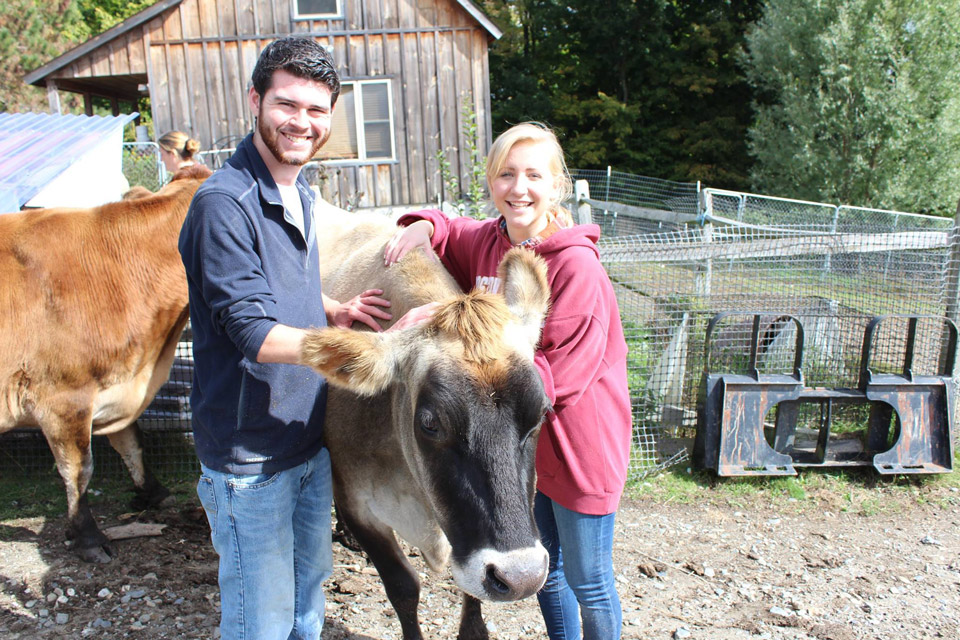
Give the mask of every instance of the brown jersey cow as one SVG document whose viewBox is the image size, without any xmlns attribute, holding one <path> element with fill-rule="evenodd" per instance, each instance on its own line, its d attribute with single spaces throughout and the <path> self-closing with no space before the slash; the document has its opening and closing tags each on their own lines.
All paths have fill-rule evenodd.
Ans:
<svg viewBox="0 0 960 640">
<path fill-rule="evenodd" d="M 187 281 L 176 242 L 192 196 L 210 170 L 197 166 L 182 171 L 157 193 L 86 209 L 45 209 L 0 215 L 0 432 L 19 427 L 40 427 L 50 447 L 66 487 L 68 518 L 67 536 L 80 556 L 87 561 L 108 562 L 113 553 L 90 513 L 85 494 L 92 472 L 91 435 L 106 435 L 128 468 L 136 488 L 135 507 L 155 505 L 168 494 L 144 466 L 136 420 L 168 377 L 177 343 L 187 321 Z"/>
</svg>

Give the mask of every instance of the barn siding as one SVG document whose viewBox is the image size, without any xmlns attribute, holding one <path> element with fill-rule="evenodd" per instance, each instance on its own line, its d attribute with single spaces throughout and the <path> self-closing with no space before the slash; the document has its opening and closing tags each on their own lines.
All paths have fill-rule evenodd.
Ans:
<svg viewBox="0 0 960 640">
<path fill-rule="evenodd" d="M 343 0 L 344 15 L 341 19 L 293 21 L 292 0 L 184 0 L 161 15 L 98 48 L 57 72 L 62 77 L 141 73 L 148 75 L 156 134 L 175 128 L 190 132 L 207 149 L 250 131 L 253 121 L 246 99 L 248 81 L 260 50 L 272 39 L 293 32 L 310 33 L 332 48 L 344 81 L 382 77 L 390 78 L 395 130 L 395 163 L 329 166 L 330 177 L 325 183 L 326 194 L 342 206 L 360 191 L 364 207 L 434 202 L 438 196 L 457 197 L 443 192 L 436 153 L 445 148 L 450 165 L 465 175 L 469 160 L 458 151 L 463 147 L 461 112 L 462 96 L 467 95 L 479 120 L 482 149 L 489 143 L 489 87 L 487 63 L 488 32 L 452 0 Z"/>
</svg>

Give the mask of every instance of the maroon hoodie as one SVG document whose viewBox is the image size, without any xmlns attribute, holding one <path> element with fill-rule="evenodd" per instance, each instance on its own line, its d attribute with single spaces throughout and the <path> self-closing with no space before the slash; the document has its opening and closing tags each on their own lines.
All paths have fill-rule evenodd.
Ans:
<svg viewBox="0 0 960 640">
<path fill-rule="evenodd" d="M 632 412 L 626 374 L 627 349 L 614 290 L 600 261 L 596 243 L 599 237 L 599 226 L 590 224 L 560 229 L 529 248 L 546 259 L 552 306 L 544 324 L 535 362 L 553 407 L 542 428 L 536 456 L 537 488 L 562 506 L 581 513 L 603 515 L 615 512 L 625 484 L 632 434 Z M 451 219 L 438 210 L 424 210 L 402 216 L 397 223 L 403 227 L 423 218 L 433 224 L 432 246 L 445 266 L 465 292 L 477 287 L 496 293 L 501 288 L 496 266 L 512 246 L 498 219 L 480 221 L 466 217 Z"/>
</svg>

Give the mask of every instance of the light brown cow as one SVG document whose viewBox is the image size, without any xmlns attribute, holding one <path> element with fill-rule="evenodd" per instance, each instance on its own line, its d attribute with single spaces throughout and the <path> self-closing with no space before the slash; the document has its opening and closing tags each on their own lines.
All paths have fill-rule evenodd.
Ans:
<svg viewBox="0 0 960 640">
<path fill-rule="evenodd" d="M 475 640 L 489 637 L 480 612 L 480 600 L 509 601 L 534 595 L 546 578 L 547 554 L 539 540 L 532 513 L 535 450 L 540 423 L 549 403 L 532 359 L 550 295 L 544 262 L 532 252 L 520 249 L 508 253 L 501 265 L 504 295 L 462 292 L 440 264 L 415 251 L 388 269 L 383 266 L 383 247 L 395 229 L 390 220 L 347 216 L 339 220 L 318 222 L 323 290 L 336 299 L 348 299 L 368 288 L 382 288 L 392 303 L 391 312 L 396 319 L 411 307 L 433 300 L 444 301 L 434 318 L 425 325 L 400 332 L 378 333 L 334 329 L 314 330 L 304 342 L 302 358 L 331 381 L 324 436 L 331 455 L 338 512 L 375 564 L 407 640 L 421 639 L 418 617 L 419 581 L 394 536 L 394 531 L 420 551 L 433 569 L 449 566 L 464 596 L 458 639 Z"/>
<path fill-rule="evenodd" d="M 92 473 L 91 434 L 106 435 L 127 466 L 136 488 L 135 509 L 155 505 L 169 494 L 144 466 L 136 420 L 168 377 L 177 343 L 188 317 L 186 280 L 176 242 L 193 193 L 211 171 L 199 166 L 181 172 L 156 194 L 85 209 L 48 209 L 0 215 L 0 429 L 0 433 L 16 427 L 39 427 L 48 441 L 66 488 L 68 517 L 67 535 L 78 554 L 87 561 L 108 562 L 113 553 L 88 508 L 85 493 Z"/>
</svg>

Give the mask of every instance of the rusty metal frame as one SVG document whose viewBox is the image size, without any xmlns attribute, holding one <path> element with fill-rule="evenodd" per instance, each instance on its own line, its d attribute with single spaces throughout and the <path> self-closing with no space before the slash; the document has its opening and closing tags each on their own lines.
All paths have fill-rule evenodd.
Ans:
<svg viewBox="0 0 960 640">
<path fill-rule="evenodd" d="M 795 475 L 798 467 L 834 467 L 873 466 L 880 474 L 926 474 L 951 472 L 953 468 L 952 434 L 957 327 L 951 320 L 936 316 L 909 316 L 893 315 L 873 317 L 865 328 L 857 389 L 806 387 L 802 370 L 804 335 L 802 322 L 794 316 L 779 313 L 777 318 L 797 324 L 793 372 L 788 374 L 760 374 L 757 365 L 762 317 L 775 314 L 733 311 L 716 314 L 708 324 L 705 341 L 704 371 L 699 392 L 697 430 L 693 456 L 695 463 L 722 476 Z M 753 316 L 748 373 L 711 373 L 709 359 L 713 334 L 718 324 L 729 316 Z M 829 455 L 832 414 L 835 404 L 870 404 L 870 411 L 865 448 L 851 455 Z M 870 367 L 873 347 L 879 326 L 894 317 L 908 320 L 903 372 L 896 374 L 875 374 Z M 946 327 L 943 362 L 937 375 L 918 376 L 912 372 L 920 318 L 935 319 Z M 821 412 L 816 450 L 811 453 L 792 449 L 800 404 L 819 403 Z M 764 427 L 764 417 L 775 407 L 776 417 L 769 442 Z M 890 423 L 895 424 L 894 441 L 890 444 Z"/>
</svg>

